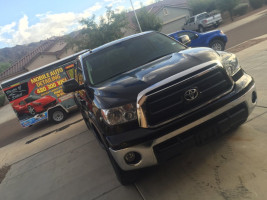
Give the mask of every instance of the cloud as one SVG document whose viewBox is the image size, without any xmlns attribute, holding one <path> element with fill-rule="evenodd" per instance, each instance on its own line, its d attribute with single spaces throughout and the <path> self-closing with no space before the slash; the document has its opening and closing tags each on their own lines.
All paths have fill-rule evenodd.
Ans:
<svg viewBox="0 0 267 200">
<path fill-rule="evenodd" d="M 75 13 L 71 12 L 65 13 L 51 14 L 51 12 L 36 15 L 39 21 L 33 25 L 29 25 L 29 20 L 27 15 L 24 15 L 19 21 L 17 25 L 16 22 L 0 27 L 0 42 L 4 43 L 9 46 L 20 45 L 47 39 L 54 36 L 61 36 L 71 32 L 77 30 L 81 27 L 79 23 L 80 19 L 91 17 L 93 13 L 103 8 L 102 4 L 97 2 L 91 7 L 85 10 L 81 13 Z"/>
<path fill-rule="evenodd" d="M 87 18 L 92 16 L 94 12 L 95 12 L 101 9 L 102 7 L 103 9 L 103 5 L 100 3 L 98 2 L 94 4 L 95 5 L 87 9 L 81 14 L 78 15 L 78 17 L 81 21 L 82 18 Z"/>
<path fill-rule="evenodd" d="M 126 9 L 124 6 L 118 6 L 114 9 L 115 13 L 120 13 Z"/>
<path fill-rule="evenodd" d="M 134 9 L 138 9 L 141 8 L 142 3 L 140 1 L 136 1 L 133 3 Z"/>
<path fill-rule="evenodd" d="M 146 2 L 145 0 L 145 5 L 149 5 L 155 3 L 155 1 L 153 0 L 147 0 Z"/>
<path fill-rule="evenodd" d="M 19 45 L 42 40 L 49 38 L 53 36 L 60 36 L 66 34 L 77 22 L 77 18 L 74 13 L 63 13 L 59 14 L 51 14 L 39 15 L 39 22 L 31 26 L 29 26 L 29 21 L 27 16 L 25 14 L 19 21 L 18 27 L 17 29 L 12 35 L 12 41 L 10 45 L 14 45 L 19 44 Z"/>
<path fill-rule="evenodd" d="M 6 33 L 11 33 L 15 31 L 14 28 L 16 26 L 16 22 L 12 22 L 11 24 L 8 24 L 4 26 L 0 26 L 0 35 Z"/>
</svg>

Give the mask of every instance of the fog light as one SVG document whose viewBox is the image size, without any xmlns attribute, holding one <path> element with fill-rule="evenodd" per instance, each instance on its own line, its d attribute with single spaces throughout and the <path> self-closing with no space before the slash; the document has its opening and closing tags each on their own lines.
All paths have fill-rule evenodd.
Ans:
<svg viewBox="0 0 267 200">
<path fill-rule="evenodd" d="M 140 162 L 141 158 L 141 155 L 139 153 L 135 152 L 127 152 L 129 153 L 125 154 L 124 159 L 127 164 L 138 164 L 136 163 Z"/>
<path fill-rule="evenodd" d="M 257 99 L 257 95 L 255 91 L 253 91 L 252 94 L 252 103 L 255 103 Z"/>
</svg>

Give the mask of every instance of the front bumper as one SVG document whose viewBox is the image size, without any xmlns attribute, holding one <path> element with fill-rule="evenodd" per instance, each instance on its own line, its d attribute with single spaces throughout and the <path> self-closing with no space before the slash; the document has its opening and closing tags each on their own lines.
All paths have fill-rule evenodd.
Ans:
<svg viewBox="0 0 267 200">
<path fill-rule="evenodd" d="M 173 148 L 169 151 L 165 151 L 166 149 L 170 149 L 170 147 L 165 148 L 165 149 L 160 147 L 165 145 L 164 144 L 182 134 L 190 131 L 197 127 L 202 126 L 206 124 L 210 128 L 209 123 L 214 124 L 214 120 L 216 125 L 217 126 L 212 126 L 211 129 L 215 128 L 221 132 L 225 132 L 228 126 L 224 126 L 224 123 L 235 122 L 232 126 L 238 125 L 244 122 L 248 116 L 252 111 L 256 105 L 256 91 L 255 84 L 251 76 L 244 74 L 236 83 L 234 88 L 235 98 L 230 102 L 210 113 L 176 130 L 170 132 L 160 137 L 138 144 L 125 148 L 117 150 L 110 148 L 109 150 L 121 169 L 126 170 L 132 170 L 142 168 L 159 164 L 159 162 L 164 160 L 165 157 L 171 157 L 178 153 L 179 153 L 177 147 L 181 146 L 182 148 L 183 144 L 170 142 Z M 141 156 L 141 160 L 136 164 L 127 164 L 124 159 L 124 156 L 129 152 L 138 152 Z"/>
</svg>

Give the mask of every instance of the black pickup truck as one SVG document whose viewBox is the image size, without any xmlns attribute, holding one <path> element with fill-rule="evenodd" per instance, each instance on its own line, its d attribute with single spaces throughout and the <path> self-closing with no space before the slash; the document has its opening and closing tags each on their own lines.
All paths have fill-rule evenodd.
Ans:
<svg viewBox="0 0 267 200">
<path fill-rule="evenodd" d="M 156 165 L 169 159 L 182 152 L 186 146 L 204 142 L 210 138 L 225 132 L 244 123 L 256 104 L 257 98 L 254 79 L 241 68 L 235 55 L 230 53 L 222 52 L 217 52 L 209 48 L 190 48 L 163 34 L 151 31 L 133 35 L 104 45 L 79 56 L 76 62 L 76 78 L 69 80 L 63 84 L 63 92 L 75 92 L 76 100 L 87 126 L 95 135 L 101 145 L 107 152 L 119 180 L 123 184 L 128 184 L 134 181 L 140 168 Z"/>
</svg>

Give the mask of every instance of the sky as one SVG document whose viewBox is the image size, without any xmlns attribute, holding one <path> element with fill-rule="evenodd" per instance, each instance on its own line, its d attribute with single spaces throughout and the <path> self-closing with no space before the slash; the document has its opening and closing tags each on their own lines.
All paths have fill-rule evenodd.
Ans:
<svg viewBox="0 0 267 200">
<path fill-rule="evenodd" d="M 132 10 L 130 0 L 100 0 L 96 1 L 90 0 L 0 0 L 1 9 L 0 16 L 0 48 L 8 47 L 12 47 L 17 45 L 28 44 L 32 42 L 37 42 L 41 40 L 45 40 L 54 36 L 61 36 L 82 28 L 79 22 L 81 19 L 90 17 L 94 14 L 97 18 L 105 13 L 106 9 L 106 6 L 110 6 L 117 12 L 124 10 Z M 154 0 L 132 0 L 135 9 L 140 9 L 141 1 L 143 5 L 148 5 L 154 2 Z"/>
</svg>

